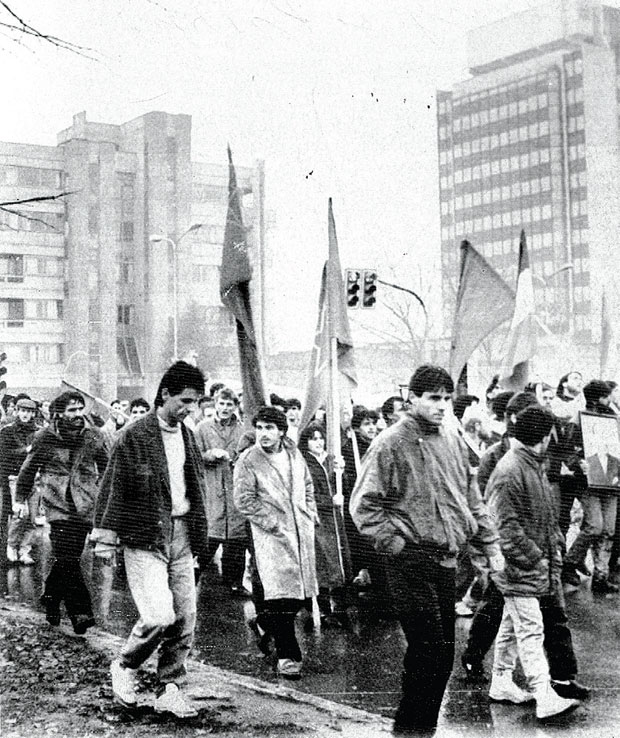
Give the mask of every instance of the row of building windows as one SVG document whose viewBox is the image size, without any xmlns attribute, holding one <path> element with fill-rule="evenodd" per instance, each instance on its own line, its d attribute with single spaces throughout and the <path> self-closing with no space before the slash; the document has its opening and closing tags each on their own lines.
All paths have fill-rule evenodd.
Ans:
<svg viewBox="0 0 620 738">
<path fill-rule="evenodd" d="M 64 213 L 48 212 L 28 210 L 20 211 L 20 213 L 4 210 L 0 210 L 0 230 L 27 231 L 36 232 L 59 233 L 64 233 Z"/>
<path fill-rule="evenodd" d="M 497 186 L 471 192 L 467 192 L 463 195 L 458 195 L 452 200 L 441 202 L 441 215 L 449 214 L 454 206 L 454 211 L 504 201 L 552 192 L 552 179 L 549 175 L 530 180 L 515 181 L 510 185 Z"/>
<path fill-rule="evenodd" d="M 456 169 L 453 175 L 444 175 L 440 177 L 440 189 L 451 187 L 453 183 L 457 185 L 506 173 L 521 171 L 521 178 L 530 179 L 534 175 L 546 174 L 550 172 L 547 166 L 552 158 L 549 149 L 541 149 L 528 152 L 520 155 L 506 156 L 487 161 L 468 167 Z"/>
<path fill-rule="evenodd" d="M 470 141 L 466 141 L 461 144 L 455 144 L 452 149 L 455 159 L 463 158 L 482 151 L 489 151 L 521 142 L 525 142 L 547 136 L 551 133 L 558 133 L 560 123 L 556 120 L 550 124 L 548 120 L 517 127 L 513 127 L 498 134 L 494 134 Z"/>
<path fill-rule="evenodd" d="M 14 343 L 5 343 L 2 348 L 7 354 L 9 361 L 16 364 L 38 363 L 47 364 L 60 364 L 64 363 L 64 358 L 65 348 L 63 344 L 46 344 Z"/>
<path fill-rule="evenodd" d="M 8 327 L 23 327 L 23 320 L 63 320 L 63 300 L 39 299 L 5 298 L 0 298 L 0 323 Z"/>
<path fill-rule="evenodd" d="M 23 282 L 26 276 L 45 276 L 58 277 L 63 275 L 63 263 L 61 259 L 50 257 L 36 257 L 26 256 L 19 254 L 0 254 L 0 282 L 10 282 L 19 283 Z"/>
<path fill-rule="evenodd" d="M 39 188 L 43 187 L 56 190 L 61 188 L 62 182 L 62 171 L 53 169 L 19 166 L 12 166 L 4 165 L 0 167 L 0 185 L 4 185 L 20 187 L 35 187 Z"/>
</svg>

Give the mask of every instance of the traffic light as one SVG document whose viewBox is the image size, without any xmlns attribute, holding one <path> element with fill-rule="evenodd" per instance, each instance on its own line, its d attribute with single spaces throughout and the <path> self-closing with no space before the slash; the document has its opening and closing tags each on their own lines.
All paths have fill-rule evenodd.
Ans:
<svg viewBox="0 0 620 738">
<path fill-rule="evenodd" d="M 377 280 L 377 273 L 373 270 L 365 270 L 363 273 L 363 283 L 362 306 L 364 308 L 373 308 L 376 302 Z"/>
<path fill-rule="evenodd" d="M 351 269 L 346 269 L 346 296 L 347 306 L 350 308 L 355 308 L 359 307 L 361 283 L 362 274 L 359 270 Z"/>
</svg>

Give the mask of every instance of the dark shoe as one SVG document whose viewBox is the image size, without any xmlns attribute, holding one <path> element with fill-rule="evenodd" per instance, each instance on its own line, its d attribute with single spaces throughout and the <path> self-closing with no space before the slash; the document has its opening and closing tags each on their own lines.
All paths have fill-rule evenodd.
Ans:
<svg viewBox="0 0 620 738">
<path fill-rule="evenodd" d="M 95 619 L 91 616 L 82 615 L 80 616 L 72 616 L 71 620 L 73 627 L 74 632 L 78 635 L 84 635 L 88 628 L 94 627 L 96 623 Z"/>
<path fill-rule="evenodd" d="M 59 626 L 61 621 L 60 604 L 47 595 L 43 595 L 41 598 L 41 604 L 44 606 L 46 614 L 46 619 L 49 624 L 56 627 Z"/>
<path fill-rule="evenodd" d="M 567 682 L 560 682 L 551 680 L 551 684 L 555 692 L 561 697 L 567 699 L 572 699 L 583 700 L 588 699 L 591 693 L 591 689 L 581 684 L 574 680 L 570 680 Z"/>
<path fill-rule="evenodd" d="M 241 585 L 232 585 L 230 589 L 231 596 L 241 598 L 251 598 L 252 594 L 246 588 Z"/>
<path fill-rule="evenodd" d="M 564 566 L 561 577 L 563 584 L 572 586 L 579 587 L 581 583 L 577 570 L 573 567 L 568 566 Z"/>
<path fill-rule="evenodd" d="M 248 626 L 254 634 L 258 648 L 265 656 L 269 656 L 273 653 L 272 636 L 266 631 L 262 632 L 257 622 L 257 618 L 253 618 L 248 622 Z"/>
<path fill-rule="evenodd" d="M 612 583 L 607 579 L 602 577 L 595 578 L 594 577 L 592 581 L 591 589 L 593 593 L 598 594 L 609 594 L 618 593 L 620 590 L 620 586 Z"/>
<path fill-rule="evenodd" d="M 422 728 L 394 722 L 392 731 L 393 735 L 401 735 L 416 736 L 419 738 L 432 738 L 435 734 L 435 728 Z"/>
<path fill-rule="evenodd" d="M 485 673 L 482 662 L 476 661 L 470 661 L 464 653 L 461 657 L 461 661 L 467 680 L 473 683 L 483 684 L 488 683 L 489 679 Z"/>
<path fill-rule="evenodd" d="M 339 618 L 335 614 L 329 613 L 330 614 L 321 615 L 321 627 L 328 629 L 342 629 L 343 625 Z"/>
</svg>

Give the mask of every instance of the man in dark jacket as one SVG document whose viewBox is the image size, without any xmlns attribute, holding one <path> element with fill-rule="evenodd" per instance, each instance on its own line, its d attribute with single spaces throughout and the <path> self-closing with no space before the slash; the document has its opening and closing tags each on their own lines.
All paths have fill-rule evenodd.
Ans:
<svg viewBox="0 0 620 738">
<path fill-rule="evenodd" d="M 2 522 L 0 526 L 4 529 L 12 505 L 10 487 L 15 480 L 25 460 L 37 428 L 35 423 L 36 403 L 29 398 L 23 397 L 16 402 L 16 420 L 0 429 L 0 488 L 2 496 Z M 32 537 L 34 530 L 30 514 L 14 515 L 8 527 L 7 558 L 9 562 L 30 565 L 35 563 L 30 554 Z"/>
<path fill-rule="evenodd" d="M 495 571 L 503 566 L 495 529 L 470 470 L 466 445 L 456 432 L 442 425 L 454 386 L 449 374 L 440 367 L 425 365 L 416 369 L 409 384 L 411 408 L 406 417 L 381 433 L 367 451 L 350 502 L 351 515 L 361 534 L 370 538 L 377 552 L 384 555 L 389 586 L 408 645 L 404 661 L 401 701 L 395 717 L 394 732 L 402 734 L 434 730 L 454 659 L 455 621 L 455 570 L 458 550 L 470 539 L 476 539 Z"/>
<path fill-rule="evenodd" d="M 111 556 L 118 539 L 123 547 L 128 585 L 140 616 L 118 658 L 111 666 L 113 692 L 119 702 L 130 707 L 136 704 L 135 671 L 159 647 L 158 672 L 159 683 L 154 709 L 183 718 L 195 715 L 196 711 L 179 689 L 186 673 L 185 663 L 192 644 L 196 617 L 196 596 L 193 565 L 193 555 L 203 560 L 207 544 L 207 527 L 204 505 L 205 493 L 200 455 L 192 433 L 182 421 L 195 408 L 198 400 L 204 393 L 204 377 L 200 369 L 180 360 L 171 366 L 162 378 L 155 401 L 155 411 L 128 425 L 115 444 L 101 487 L 95 513 L 95 527 L 91 536 L 95 543 L 95 556 Z"/>
<path fill-rule="evenodd" d="M 90 531 L 93 511 L 98 490 L 97 483 L 105 470 L 107 459 L 103 438 L 98 430 L 89 426 L 84 417 L 84 399 L 79 392 L 66 391 L 54 400 L 56 419 L 46 428 L 37 433 L 17 478 L 16 491 L 17 500 L 24 504 L 24 514 L 27 509 L 25 502 L 33 495 L 36 475 L 40 473 L 40 485 L 49 525 L 54 563 L 48 575 L 42 600 L 49 624 L 60 624 L 60 604 L 64 600 L 66 609 L 76 633 L 82 634 L 95 624 L 89 592 L 82 575 L 80 561 L 87 535 Z"/>
<path fill-rule="evenodd" d="M 582 498 L 582 503 L 584 514 L 580 532 L 574 542 L 565 558 L 563 576 L 564 582 L 573 585 L 580 585 L 580 580 L 576 570 L 583 570 L 584 562 L 588 549 L 593 548 L 594 569 L 592 583 L 592 592 L 602 594 L 615 593 L 620 590 L 619 586 L 609 581 L 609 564 L 616 522 L 617 504 L 617 497 L 607 490 L 597 487 L 589 473 L 586 478 L 587 482 L 587 489 Z M 583 389 L 587 412 L 615 417 L 614 411 L 610 408 L 611 390 L 608 383 L 602 380 L 591 380 Z M 576 455 L 583 459 L 584 453 L 582 433 L 579 424 L 574 424 L 573 429 L 573 445 Z"/>
<path fill-rule="evenodd" d="M 496 642 L 490 696 L 494 700 L 518 703 L 536 700 L 536 718 L 543 719 L 562 713 L 578 704 L 577 700 L 563 697 L 553 689 L 544 648 L 544 622 L 540 602 L 543 597 L 555 598 L 557 608 L 562 609 L 561 564 L 562 536 L 557 521 L 556 507 L 544 467 L 545 454 L 554 424 L 553 414 L 540 407 L 532 406 L 524 408 L 517 416 L 514 430 L 515 444 L 498 463 L 487 485 L 488 503 L 498 527 L 501 548 L 507 563 L 504 570 L 493 575 L 498 588 L 504 596 L 504 611 Z M 527 680 L 528 691 L 519 688 L 512 679 L 518 656 Z M 569 642 L 571 632 L 566 628 Z"/>
</svg>

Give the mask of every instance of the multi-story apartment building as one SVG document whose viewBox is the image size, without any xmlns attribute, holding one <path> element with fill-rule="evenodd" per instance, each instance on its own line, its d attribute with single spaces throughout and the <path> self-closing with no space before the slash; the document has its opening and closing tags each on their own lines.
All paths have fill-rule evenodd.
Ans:
<svg viewBox="0 0 620 738">
<path fill-rule="evenodd" d="M 53 396 L 63 377 L 108 400 L 116 396 L 152 395 L 157 382 L 173 354 L 173 320 L 177 315 L 179 355 L 198 350 L 201 365 L 213 371 L 235 362 L 232 320 L 219 301 L 219 272 L 227 204 L 228 166 L 191 162 L 191 116 L 152 112 L 119 126 L 88 122 L 84 113 L 75 115 L 72 126 L 58 134 L 58 146 L 0 143 L 0 203 L 5 203 L 0 211 L 0 346 L 7 354 L 9 389 L 28 389 L 36 396 Z M 255 286 L 261 287 L 263 246 L 264 170 L 261 162 L 254 168 L 238 167 L 237 174 L 256 270 Z M 257 290 L 257 323 L 261 326 L 261 290 Z M 178 295 L 175 309 L 175 270 L 177 274 Z"/>
<path fill-rule="evenodd" d="M 468 238 L 511 285 L 515 284 L 520 229 L 526 232 L 534 277 L 535 296 L 539 315 L 555 335 L 566 336 L 566 346 L 600 341 L 600 310 L 603 287 L 609 275 L 615 276 L 620 268 L 620 254 L 616 246 L 620 225 L 620 140 L 618 94 L 620 87 L 620 11 L 591 0 L 558 0 L 471 32 L 468 39 L 470 78 L 455 85 L 452 90 L 438 93 L 438 132 L 444 331 L 450 332 L 458 281 L 461 239 Z"/>
</svg>

